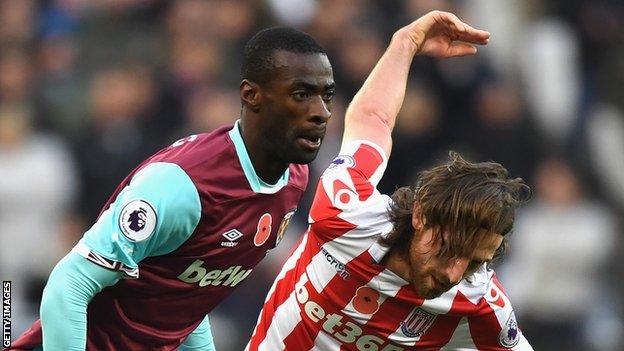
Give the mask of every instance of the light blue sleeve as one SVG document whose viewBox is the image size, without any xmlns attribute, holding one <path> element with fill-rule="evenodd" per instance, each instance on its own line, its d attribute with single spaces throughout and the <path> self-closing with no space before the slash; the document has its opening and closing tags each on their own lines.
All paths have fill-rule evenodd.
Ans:
<svg viewBox="0 0 624 351">
<path fill-rule="evenodd" d="M 176 164 L 160 162 L 151 164 L 136 173 L 129 184 L 118 195 L 114 202 L 101 215 L 95 224 L 88 230 L 75 248 L 81 255 L 100 265 L 113 270 L 121 270 L 131 277 L 138 277 L 138 263 L 146 257 L 167 254 L 181 246 L 191 235 L 199 222 L 201 214 L 201 205 L 198 191 L 189 176 Z"/>
<path fill-rule="evenodd" d="M 40 314 L 43 333 L 43 347 L 45 351 L 84 351 L 86 347 L 87 313 L 87 306 L 94 296 L 104 288 L 114 284 L 122 277 L 122 273 L 111 271 L 88 261 L 75 252 L 70 252 L 56 265 L 51 274 L 44 290 L 40 310 Z"/>
<path fill-rule="evenodd" d="M 189 335 L 181 346 L 180 345 L 179 351 L 216 351 L 211 331 L 208 315 L 206 316 L 194 331 Z"/>
</svg>

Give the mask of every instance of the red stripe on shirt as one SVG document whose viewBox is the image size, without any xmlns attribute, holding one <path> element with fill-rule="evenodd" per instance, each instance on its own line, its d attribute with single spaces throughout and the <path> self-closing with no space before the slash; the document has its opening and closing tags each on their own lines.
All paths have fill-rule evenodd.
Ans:
<svg viewBox="0 0 624 351">
<path fill-rule="evenodd" d="M 334 206 L 333 199 L 330 199 L 323 184 L 323 179 L 321 178 L 316 189 L 314 200 L 311 206 L 309 214 L 311 218 L 315 221 L 319 221 L 326 218 L 334 217 L 341 213 L 342 211 Z M 335 196 L 335 191 L 332 195 Z"/>
<path fill-rule="evenodd" d="M 366 201 L 374 192 L 375 188 L 369 180 L 369 178 L 363 178 L 362 174 L 357 169 L 350 168 L 348 171 L 352 179 L 355 186 L 355 189 L 359 197 L 359 201 Z"/>
<path fill-rule="evenodd" d="M 485 299 L 481 299 L 477 307 L 477 314 L 468 317 L 469 329 L 474 343 L 478 350 L 499 351 L 507 350 L 499 345 L 498 341 L 498 337 L 502 327 L 494 311 L 490 305 Z"/>
<path fill-rule="evenodd" d="M 300 313 L 301 319 L 289 335 L 285 337 L 283 341 L 284 345 L 284 350 L 301 350 L 303 351 L 308 350 L 313 347 L 316 337 L 320 331 L 321 327 L 317 326 L 315 322 L 307 317 L 304 306 L 310 301 L 319 302 L 319 295 L 309 279 L 303 286 L 306 289 L 308 297 L 304 304 L 300 304 Z M 325 317 L 329 314 L 325 308 Z M 322 324 L 323 320 L 319 320 L 321 321 L 316 323 Z M 294 283 L 291 287 L 295 287 Z"/>
<path fill-rule="evenodd" d="M 309 319 L 303 307 L 301 309 L 301 321 L 289 335 L 285 338 L 284 342 L 286 350 L 308 350 L 314 346 L 314 340 L 318 334 L 323 328 L 327 316 L 334 315 L 340 316 L 340 323 L 330 330 L 332 333 L 325 330 L 328 334 L 339 332 L 347 322 L 358 324 L 353 320 L 341 311 L 348 305 L 355 294 L 356 290 L 367 283 L 384 268 L 381 266 L 374 267 L 369 263 L 372 262 L 372 257 L 367 250 L 346 264 L 346 270 L 350 272 L 359 272 L 350 276 L 353 278 L 345 280 L 337 274 L 331 279 L 320 293 L 316 291 L 312 284 L 308 281 L 305 285 L 309 295 L 309 301 L 313 301 L 319 304 L 325 312 L 325 318 L 316 323 Z M 374 334 L 374 330 L 369 330 L 368 332 L 364 331 L 363 334 Z M 362 277 L 362 280 L 354 279 L 355 276 Z"/>
<path fill-rule="evenodd" d="M 404 320 L 408 317 L 412 310 L 423 303 L 424 299 L 416 295 L 410 285 L 408 284 L 401 287 L 394 298 L 388 297 L 381 306 L 378 312 L 369 319 L 365 325 L 367 329 L 376 331 L 376 335 L 385 339 L 396 331 Z"/>
<path fill-rule="evenodd" d="M 284 277 L 277 282 L 275 288 L 263 307 L 259 320 L 249 344 L 249 351 L 257 350 L 259 346 L 265 339 L 273 318 L 278 307 L 282 305 L 290 296 L 297 281 L 307 266 L 311 262 L 313 258 L 320 250 L 320 246 L 318 246 L 316 240 L 313 240 L 311 233 L 308 233 L 308 242 L 300 257 L 293 268 L 286 273 Z M 303 239 L 303 235 L 299 243 L 298 247 Z"/>
<path fill-rule="evenodd" d="M 366 144 L 361 144 L 354 154 L 353 157 L 355 161 L 355 168 L 359 170 L 363 174 L 366 179 L 369 179 L 375 172 L 383 162 L 383 158 L 380 154 L 378 150 L 370 145 Z"/>
<path fill-rule="evenodd" d="M 428 330 L 415 345 L 417 349 L 438 350 L 449 342 L 459 323 L 464 313 L 470 310 L 474 310 L 474 306 L 462 293 L 458 291 L 453 301 L 452 306 L 448 314 L 443 314 L 437 315 L 436 319 Z"/>
</svg>

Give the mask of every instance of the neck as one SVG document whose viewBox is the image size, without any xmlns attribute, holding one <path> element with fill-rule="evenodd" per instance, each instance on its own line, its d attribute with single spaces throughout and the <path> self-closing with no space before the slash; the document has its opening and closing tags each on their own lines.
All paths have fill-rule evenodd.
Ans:
<svg viewBox="0 0 624 351">
<path fill-rule="evenodd" d="M 243 116 L 239 125 L 242 138 L 245 144 L 246 149 L 257 176 L 265 182 L 269 184 L 275 184 L 290 165 L 282 161 L 278 161 L 269 150 L 265 148 L 266 143 L 263 139 L 260 127 L 253 124 L 250 119 Z"/>
<path fill-rule="evenodd" d="M 395 249 L 396 248 L 391 248 L 387 254 L 383 257 L 381 264 L 394 273 L 405 280 L 410 282 L 410 276 L 409 263 L 405 256 Z"/>
</svg>

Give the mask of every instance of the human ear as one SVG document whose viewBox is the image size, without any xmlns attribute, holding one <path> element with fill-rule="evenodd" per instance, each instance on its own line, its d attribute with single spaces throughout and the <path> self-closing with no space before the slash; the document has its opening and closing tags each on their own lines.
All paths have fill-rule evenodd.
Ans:
<svg viewBox="0 0 624 351">
<path fill-rule="evenodd" d="M 415 202 L 413 207 L 411 220 L 412 226 L 416 232 L 420 232 L 423 228 L 424 224 L 421 217 L 421 209 L 419 204 Z"/>
<path fill-rule="evenodd" d="M 259 85 L 253 82 L 246 79 L 243 79 L 240 84 L 240 97 L 242 102 L 244 106 L 250 110 L 255 113 L 259 112 L 260 108 L 260 104 L 262 99 L 262 96 Z"/>
</svg>

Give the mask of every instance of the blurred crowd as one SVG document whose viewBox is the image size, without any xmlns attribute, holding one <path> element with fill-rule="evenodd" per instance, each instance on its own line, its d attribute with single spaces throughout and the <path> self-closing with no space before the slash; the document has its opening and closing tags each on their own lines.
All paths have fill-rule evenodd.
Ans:
<svg viewBox="0 0 624 351">
<path fill-rule="evenodd" d="M 238 91 L 243 44 L 259 29 L 275 25 L 290 25 L 309 32 L 327 51 L 336 77 L 337 93 L 330 129 L 318 158 L 311 166 L 312 174 L 307 196 L 283 243 L 211 317 L 217 346 L 220 351 L 241 350 L 250 336 L 266 292 L 292 247 L 306 227 L 307 211 L 318 176 L 339 149 L 345 107 L 379 58 L 394 31 L 432 9 L 450 10 L 466 21 L 493 34 L 489 45 L 475 56 L 441 61 L 422 58 L 415 59 L 404 104 L 395 131 L 393 153 L 380 189 L 389 194 L 398 186 L 413 183 L 418 171 L 445 157 L 453 149 L 473 160 L 494 160 L 506 166 L 512 175 L 524 178 L 533 187 L 533 200 L 518 213 L 509 254 L 496 268 L 512 299 L 521 327 L 536 350 L 624 350 L 624 260 L 624 120 L 624 3 L 616 0 L 461 0 L 220 0 L 1 0 L 0 5 L 0 277 L 13 282 L 13 337 L 22 333 L 37 316 L 42 288 L 52 267 L 69 250 L 94 221 L 107 198 L 128 172 L 153 152 L 190 133 L 207 132 L 236 119 L 240 110 Z"/>
</svg>

